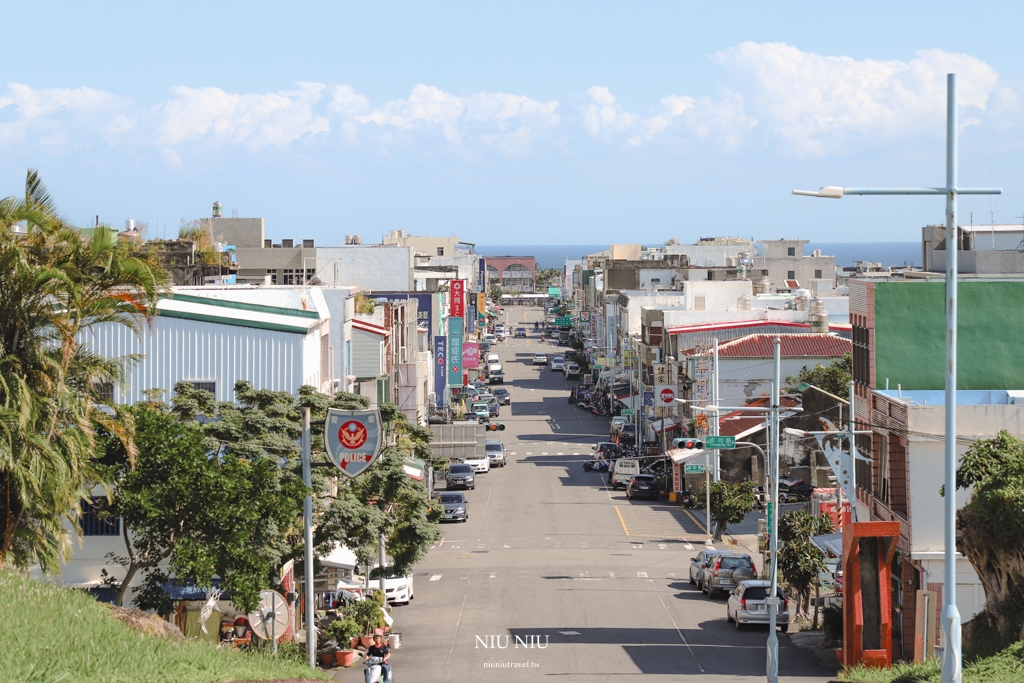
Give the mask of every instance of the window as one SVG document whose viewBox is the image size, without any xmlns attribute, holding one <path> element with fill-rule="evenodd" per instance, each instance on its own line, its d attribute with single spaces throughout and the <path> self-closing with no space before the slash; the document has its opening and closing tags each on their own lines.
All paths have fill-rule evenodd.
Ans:
<svg viewBox="0 0 1024 683">
<path fill-rule="evenodd" d="M 694 306 L 693 310 L 705 310 L 706 302 L 706 298 L 703 296 L 694 296 Z"/>
<path fill-rule="evenodd" d="M 814 272 L 814 278 L 818 279 L 822 278 L 822 270 L 818 269 L 817 268 Z"/>
<path fill-rule="evenodd" d="M 82 513 L 79 521 L 83 536 L 117 536 L 121 534 L 120 518 L 103 514 L 98 504 L 102 499 L 93 498 L 91 502 L 82 504 Z"/>
<path fill-rule="evenodd" d="M 436 248 L 437 254 L 437 256 L 444 256 L 444 247 L 438 247 Z"/>
<path fill-rule="evenodd" d="M 795 271 L 787 271 L 787 279 L 791 280 L 795 279 Z"/>
<path fill-rule="evenodd" d="M 267 274 L 270 275 L 271 283 L 277 285 L 277 269 L 267 269 Z"/>
<path fill-rule="evenodd" d="M 787 250 L 787 255 L 790 256 L 795 256 L 795 247 L 788 247 Z"/>
<path fill-rule="evenodd" d="M 295 280 L 294 269 L 284 269 L 283 282 L 284 285 L 290 285 L 295 284 Z M 301 273 L 301 269 L 299 272 Z"/>
<path fill-rule="evenodd" d="M 114 387 L 112 382 L 98 382 L 94 384 L 94 389 L 96 393 L 97 399 L 103 402 L 112 403 L 114 402 Z"/>
<path fill-rule="evenodd" d="M 195 389 L 209 392 L 216 395 L 216 381 L 188 381 Z"/>
</svg>

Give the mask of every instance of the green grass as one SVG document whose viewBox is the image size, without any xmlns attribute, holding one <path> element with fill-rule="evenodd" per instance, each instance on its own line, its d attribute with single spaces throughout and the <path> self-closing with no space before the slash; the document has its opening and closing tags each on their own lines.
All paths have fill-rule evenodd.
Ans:
<svg viewBox="0 0 1024 683">
<path fill-rule="evenodd" d="M 966 665 L 963 670 L 963 683 L 1019 683 L 1024 680 L 1024 640 L 993 656 L 979 659 Z M 853 681 L 860 683 L 941 683 L 940 663 L 936 659 L 925 663 L 917 664 L 898 663 L 890 669 L 877 669 L 860 666 L 844 670 L 839 676 L 840 680 Z"/>
<path fill-rule="evenodd" d="M 109 616 L 109 608 L 81 592 L 37 582 L 17 573 L 0 569 L 0 681 L 24 683 L 87 683 L 153 682 L 198 683 L 240 680 L 267 680 L 305 677 L 325 679 L 326 675 L 295 662 L 280 661 L 259 653 L 252 654 L 219 649 L 210 644 L 194 640 L 179 642 L 143 635 Z"/>
</svg>

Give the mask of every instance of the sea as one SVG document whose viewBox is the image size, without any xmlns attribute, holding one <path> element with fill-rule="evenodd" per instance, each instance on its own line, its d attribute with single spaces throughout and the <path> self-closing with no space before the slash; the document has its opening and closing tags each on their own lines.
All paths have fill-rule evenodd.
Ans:
<svg viewBox="0 0 1024 683">
<path fill-rule="evenodd" d="M 912 242 L 810 242 L 804 246 L 804 255 L 811 255 L 815 249 L 820 249 L 822 254 L 836 256 L 836 266 L 852 266 L 855 261 L 868 261 L 880 263 L 884 266 L 922 266 L 922 247 L 920 241 Z M 578 260 L 584 255 L 596 253 L 608 249 L 609 244 L 555 245 L 489 245 L 477 244 L 476 252 L 485 256 L 534 256 L 537 268 L 562 268 L 567 260 Z M 664 245 L 657 244 L 644 246 L 659 247 Z"/>
</svg>

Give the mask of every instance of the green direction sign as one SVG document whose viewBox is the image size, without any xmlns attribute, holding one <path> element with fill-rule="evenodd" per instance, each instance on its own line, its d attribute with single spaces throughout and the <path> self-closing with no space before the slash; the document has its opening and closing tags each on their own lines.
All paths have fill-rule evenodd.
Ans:
<svg viewBox="0 0 1024 683">
<path fill-rule="evenodd" d="M 736 446 L 736 441 L 734 436 L 705 436 L 705 448 L 710 449 L 734 449 Z"/>
<path fill-rule="evenodd" d="M 555 321 L 555 325 L 561 327 L 567 327 L 571 325 L 572 321 L 572 316 L 563 316 L 561 317 L 556 317 Z"/>
<path fill-rule="evenodd" d="M 692 465 L 688 464 L 684 466 L 684 474 L 705 474 L 705 466 L 702 464 L 694 464 Z"/>
<path fill-rule="evenodd" d="M 633 416 L 636 412 L 632 409 L 624 409 L 620 412 L 622 416 Z"/>
</svg>

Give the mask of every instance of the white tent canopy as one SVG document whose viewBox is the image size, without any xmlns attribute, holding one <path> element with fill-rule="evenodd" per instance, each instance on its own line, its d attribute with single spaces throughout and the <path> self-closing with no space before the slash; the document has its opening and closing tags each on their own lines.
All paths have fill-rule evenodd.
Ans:
<svg viewBox="0 0 1024 683">
<path fill-rule="evenodd" d="M 709 451 L 702 449 L 672 449 L 666 452 L 666 455 L 670 457 L 674 463 L 681 463 L 688 462 L 707 455 Z"/>
</svg>

